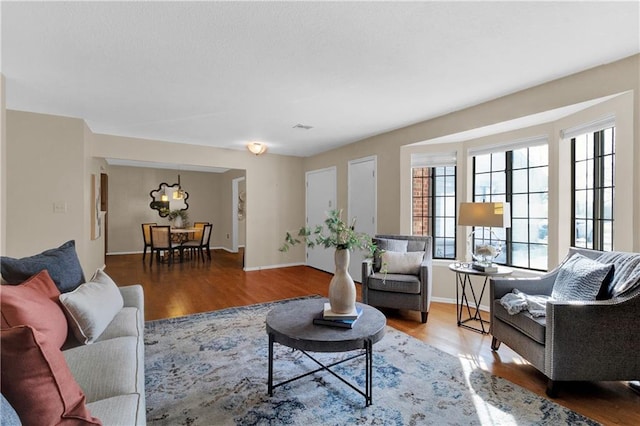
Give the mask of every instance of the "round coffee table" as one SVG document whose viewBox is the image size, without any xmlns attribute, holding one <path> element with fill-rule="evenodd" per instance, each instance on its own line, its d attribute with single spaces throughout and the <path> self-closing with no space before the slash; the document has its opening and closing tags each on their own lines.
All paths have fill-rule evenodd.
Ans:
<svg viewBox="0 0 640 426">
<path fill-rule="evenodd" d="M 268 392 L 271 397 L 275 388 L 323 370 L 330 373 L 365 397 L 367 407 L 372 403 L 372 345 L 378 341 L 385 335 L 386 318 L 381 312 L 370 306 L 358 303 L 358 307 L 362 308 L 362 314 L 356 321 L 352 329 L 340 328 L 313 324 L 313 320 L 322 310 L 327 299 L 307 299 L 288 302 L 276 307 L 269 312 L 266 318 L 266 328 L 269 338 Z M 277 384 L 273 384 L 273 346 L 274 342 L 300 351 L 315 362 L 320 368 Z M 364 392 L 346 380 L 330 369 L 334 366 L 365 355 L 365 388 Z M 346 352 L 355 350 L 362 351 L 355 355 L 325 366 L 307 352 Z"/>
</svg>

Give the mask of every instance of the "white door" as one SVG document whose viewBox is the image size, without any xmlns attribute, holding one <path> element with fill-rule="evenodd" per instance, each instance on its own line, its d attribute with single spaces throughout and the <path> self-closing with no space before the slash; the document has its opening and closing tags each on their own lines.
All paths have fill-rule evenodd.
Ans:
<svg viewBox="0 0 640 426">
<path fill-rule="evenodd" d="M 348 218 L 350 221 L 354 218 L 356 219 L 355 226 L 355 231 L 367 233 L 373 237 L 376 233 L 377 226 L 376 181 L 376 176 L 377 158 L 374 156 L 350 161 L 348 165 Z M 364 258 L 368 255 L 368 251 L 355 251 L 351 253 L 351 259 L 349 267 L 349 273 L 355 281 L 362 282 L 361 271 L 361 265 Z"/>
<path fill-rule="evenodd" d="M 306 175 L 306 225 L 313 229 L 316 225 L 323 224 L 327 216 L 327 212 L 336 208 L 336 167 L 307 172 Z M 335 272 L 334 258 L 333 260 L 334 250 L 321 247 L 307 248 L 307 265 L 330 273 Z"/>
</svg>

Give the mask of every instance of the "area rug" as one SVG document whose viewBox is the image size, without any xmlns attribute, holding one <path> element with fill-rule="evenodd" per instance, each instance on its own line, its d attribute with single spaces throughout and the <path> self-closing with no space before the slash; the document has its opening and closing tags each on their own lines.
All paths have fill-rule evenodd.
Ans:
<svg viewBox="0 0 640 426">
<path fill-rule="evenodd" d="M 470 425 L 593 425 L 597 423 L 516 385 L 477 368 L 471 360 L 449 355 L 389 326 L 382 340 L 373 346 L 373 405 L 365 407 L 365 398 L 326 372 L 319 372 L 275 389 L 272 397 L 267 395 L 268 340 L 265 328 L 266 314 L 277 304 L 290 302 L 286 301 L 235 308 L 146 323 L 145 350 L 147 422 L 152 425 Z M 316 368 L 309 359 L 297 351 L 275 344 L 274 353 L 274 379 L 277 383 Z M 358 358 L 335 367 L 338 372 L 357 386 L 364 388 L 364 358 Z M 320 361 L 328 362 L 354 353 L 338 354 L 314 353 Z"/>
</svg>

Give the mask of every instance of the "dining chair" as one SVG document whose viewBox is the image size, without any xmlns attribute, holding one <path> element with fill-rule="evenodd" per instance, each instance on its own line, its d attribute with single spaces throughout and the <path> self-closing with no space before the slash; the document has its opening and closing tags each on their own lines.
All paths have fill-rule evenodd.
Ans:
<svg viewBox="0 0 640 426">
<path fill-rule="evenodd" d="M 180 251 L 180 258 L 182 261 L 182 249 L 179 247 L 174 247 L 172 243 L 170 230 L 170 226 L 153 226 L 151 229 L 151 252 L 150 267 L 153 263 L 154 251 L 157 260 L 160 264 L 160 254 L 163 250 L 167 252 L 168 264 L 171 265 L 174 257 L 174 249 L 178 248 Z"/>
<path fill-rule="evenodd" d="M 144 244 L 143 251 L 143 256 L 142 261 L 144 262 L 146 255 L 147 248 L 151 248 L 151 235 L 150 228 L 153 226 L 157 226 L 157 223 L 143 223 L 142 226 L 143 240 Z"/>
<path fill-rule="evenodd" d="M 197 229 L 195 230 L 193 234 L 193 238 L 188 240 L 193 241 L 201 241 L 203 232 L 204 226 L 209 224 L 209 222 L 194 222 L 193 228 Z"/>
<path fill-rule="evenodd" d="M 204 225 L 200 240 L 191 240 L 186 242 L 181 245 L 181 248 L 190 250 L 191 254 L 192 259 L 196 249 L 198 252 L 198 259 L 202 258 L 203 263 L 205 261 L 204 256 L 204 251 L 206 248 L 208 260 L 211 260 L 211 257 L 209 245 L 211 235 L 212 227 L 214 225 L 208 224 Z"/>
</svg>

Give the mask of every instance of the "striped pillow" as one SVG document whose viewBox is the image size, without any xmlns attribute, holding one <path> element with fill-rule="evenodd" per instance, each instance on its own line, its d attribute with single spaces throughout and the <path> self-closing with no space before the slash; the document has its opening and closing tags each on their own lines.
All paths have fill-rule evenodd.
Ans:
<svg viewBox="0 0 640 426">
<path fill-rule="evenodd" d="M 552 293 L 552 299 L 563 301 L 594 301 L 602 286 L 610 281 L 613 274 L 613 264 L 604 264 L 588 258 L 580 254 L 576 253 L 566 262 L 561 266 L 555 281 Z"/>
</svg>

